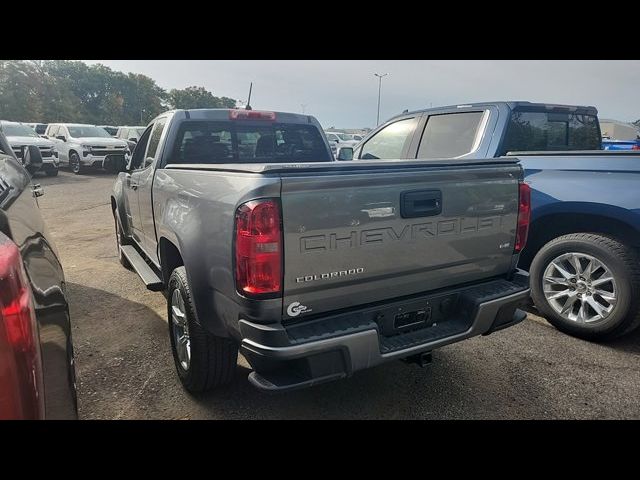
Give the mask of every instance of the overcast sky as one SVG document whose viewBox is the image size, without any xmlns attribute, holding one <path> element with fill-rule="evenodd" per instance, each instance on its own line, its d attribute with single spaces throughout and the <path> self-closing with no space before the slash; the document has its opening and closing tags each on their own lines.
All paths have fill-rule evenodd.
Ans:
<svg viewBox="0 0 640 480">
<path fill-rule="evenodd" d="M 434 61 L 412 60 L 381 61 L 365 60 L 345 61 L 308 60 L 270 61 L 119 60 L 88 61 L 88 63 L 102 63 L 116 70 L 140 73 L 150 76 L 164 89 L 203 86 L 215 95 L 246 100 L 250 81 L 254 82 L 251 105 L 257 109 L 301 112 L 304 103 L 307 113 L 316 116 L 324 127 L 349 128 L 373 127 L 376 122 L 378 82 L 373 73 L 389 73 L 382 81 L 381 121 L 407 109 L 495 100 L 520 100 L 597 106 L 601 118 L 612 118 L 625 121 L 634 121 L 640 118 L 640 61 Z"/>
</svg>

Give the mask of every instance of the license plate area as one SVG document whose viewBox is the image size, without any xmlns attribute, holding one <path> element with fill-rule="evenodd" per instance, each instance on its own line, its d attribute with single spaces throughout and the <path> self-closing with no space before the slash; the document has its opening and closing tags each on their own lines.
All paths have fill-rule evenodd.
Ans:
<svg viewBox="0 0 640 480">
<path fill-rule="evenodd" d="M 378 311 L 375 319 L 381 333 L 385 336 L 393 336 L 411 331 L 434 327 L 443 322 L 455 312 L 458 304 L 458 293 L 431 297 L 430 298 L 398 303 Z"/>
</svg>

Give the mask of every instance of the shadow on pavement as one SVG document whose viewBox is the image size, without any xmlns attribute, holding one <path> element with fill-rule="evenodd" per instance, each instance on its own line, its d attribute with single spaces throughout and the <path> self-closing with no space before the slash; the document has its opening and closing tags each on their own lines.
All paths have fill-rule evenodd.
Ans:
<svg viewBox="0 0 640 480">
<path fill-rule="evenodd" d="M 622 337 L 605 342 L 590 342 L 623 351 L 623 352 L 640 354 L 640 327 L 634 331 Z M 532 303 L 523 309 L 529 313 L 544 319 L 545 318 L 536 308 Z M 561 332 L 549 323 L 546 324 L 559 335 L 568 335 L 562 332 Z M 588 340 L 584 340 L 578 339 L 582 341 L 589 342 Z"/>
<path fill-rule="evenodd" d="M 167 324 L 164 318 L 165 299 L 161 295 L 145 290 L 132 273 L 109 287 L 110 292 L 73 283 L 69 284 L 72 320 L 77 361 L 80 417 L 94 419 L 423 419 L 467 418 L 633 418 L 635 401 L 628 394 L 635 386 L 635 370 L 620 370 L 619 359 L 591 359 L 587 354 L 592 350 L 587 342 L 578 341 L 535 322 L 525 322 L 505 331 L 435 350 L 433 364 L 423 369 L 395 361 L 357 373 L 353 377 L 301 390 L 275 394 L 259 391 L 249 384 L 247 377 L 251 371 L 243 358 L 239 357 L 236 379 L 231 385 L 203 394 L 191 395 L 183 389 L 178 379 L 170 349 Z M 602 410 L 601 392 L 590 385 L 616 392 L 616 411 Z M 630 337 L 615 344 L 614 349 L 638 349 Z M 576 358 L 581 366 L 582 358 L 587 358 L 587 366 L 576 372 Z M 590 363 L 602 361 L 602 368 L 594 369 Z"/>
<path fill-rule="evenodd" d="M 60 169 L 59 174 L 54 177 L 47 176 L 43 173 L 37 172 L 33 179 L 34 182 L 44 184 L 42 185 L 68 184 L 86 182 L 96 178 L 113 178 L 115 182 L 117 174 L 97 169 L 93 170 L 88 170 L 79 175 L 73 174 L 70 170 L 64 169 Z"/>
<path fill-rule="evenodd" d="M 136 301 L 129 300 L 132 287 L 125 284 L 112 287 L 123 290 L 112 293 L 70 282 L 69 288 L 78 380 L 80 418 L 236 418 L 423 418 L 430 414 L 414 404 L 418 399 L 422 403 L 430 399 L 434 405 L 434 415 L 443 414 L 436 405 L 465 402 L 465 384 L 473 381 L 468 376 L 474 372 L 467 368 L 473 359 L 450 359 L 446 351 L 434 354 L 434 365 L 423 369 L 397 361 L 358 373 L 352 378 L 284 394 L 268 394 L 253 388 L 246 379 L 251 370 L 240 355 L 236 378 L 232 385 L 193 397 L 183 389 L 178 379 L 171 354 L 166 321 L 146 304 L 150 298 L 157 304 L 165 299 L 145 290 Z"/>
</svg>

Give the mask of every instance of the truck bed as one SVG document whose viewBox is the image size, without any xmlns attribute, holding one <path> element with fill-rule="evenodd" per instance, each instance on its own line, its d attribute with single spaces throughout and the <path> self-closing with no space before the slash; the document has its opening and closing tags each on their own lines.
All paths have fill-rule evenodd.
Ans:
<svg viewBox="0 0 640 480">
<path fill-rule="evenodd" d="M 520 161 L 512 156 L 487 159 L 453 159 L 431 160 L 427 162 L 423 160 L 385 160 L 367 161 L 361 160 L 345 162 L 311 163 L 272 163 L 268 164 L 254 163 L 201 164 L 169 164 L 165 168 L 172 170 L 196 170 L 245 173 L 274 174 L 290 173 L 295 171 L 302 172 L 363 171 L 363 169 L 371 170 L 390 169 L 423 169 L 427 167 L 456 167 L 466 165 L 511 165 L 516 164 Z"/>
</svg>

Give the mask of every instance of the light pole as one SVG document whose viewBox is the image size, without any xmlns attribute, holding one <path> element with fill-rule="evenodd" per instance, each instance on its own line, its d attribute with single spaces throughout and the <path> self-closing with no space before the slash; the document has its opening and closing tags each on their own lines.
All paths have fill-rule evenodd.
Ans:
<svg viewBox="0 0 640 480">
<path fill-rule="evenodd" d="M 379 81 L 378 101 L 377 110 L 377 119 L 376 126 L 379 125 L 380 108 L 381 90 L 381 86 L 382 78 L 388 75 L 388 73 L 382 74 L 374 73 L 374 76 L 378 77 Z"/>
</svg>

